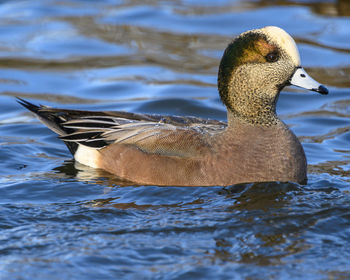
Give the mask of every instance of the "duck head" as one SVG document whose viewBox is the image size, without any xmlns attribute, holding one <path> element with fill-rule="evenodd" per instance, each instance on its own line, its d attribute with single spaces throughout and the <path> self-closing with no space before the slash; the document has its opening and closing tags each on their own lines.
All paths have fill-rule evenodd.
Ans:
<svg viewBox="0 0 350 280">
<path fill-rule="evenodd" d="M 229 44 L 224 53 L 220 63 L 218 77 L 218 87 L 221 99 L 228 109 L 228 113 L 251 123 L 267 126 L 274 124 L 279 121 L 276 115 L 276 103 L 280 92 L 286 85 L 293 85 L 324 94 L 328 93 L 327 88 L 317 82 L 310 77 L 301 66 L 299 53 L 295 42 L 291 36 L 282 29 L 274 26 L 270 26 L 249 31 L 243 33 L 236 38 Z"/>
</svg>

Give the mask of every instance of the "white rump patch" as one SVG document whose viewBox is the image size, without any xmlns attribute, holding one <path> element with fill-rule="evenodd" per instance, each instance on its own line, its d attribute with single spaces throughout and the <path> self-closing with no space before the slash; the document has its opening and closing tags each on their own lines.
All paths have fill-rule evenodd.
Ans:
<svg viewBox="0 0 350 280">
<path fill-rule="evenodd" d="M 261 29 L 259 30 L 262 32 L 272 41 L 276 43 L 279 47 L 283 48 L 291 57 L 292 60 L 296 66 L 300 66 L 300 56 L 296 44 L 294 40 L 287 32 L 280 28 L 275 26 L 268 26 Z"/>
<path fill-rule="evenodd" d="M 93 148 L 79 144 L 78 148 L 75 154 L 74 155 L 75 160 L 82 164 L 95 168 L 99 168 L 98 164 L 100 153 L 99 155 L 99 151 Z"/>
</svg>

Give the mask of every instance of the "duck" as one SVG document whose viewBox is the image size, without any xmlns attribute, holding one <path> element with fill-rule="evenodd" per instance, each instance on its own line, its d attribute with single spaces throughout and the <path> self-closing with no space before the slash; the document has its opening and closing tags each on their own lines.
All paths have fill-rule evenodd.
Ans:
<svg viewBox="0 0 350 280">
<path fill-rule="evenodd" d="M 56 133 L 67 146 L 76 161 L 87 166 L 104 170 L 119 178 L 138 185 L 181 186 L 226 186 L 244 183 L 269 182 L 275 181 L 305 184 L 307 180 L 307 160 L 302 146 L 297 137 L 283 121 L 277 116 L 276 107 L 280 92 L 286 86 L 294 85 L 324 95 L 328 94 L 328 89 L 310 77 L 301 65 L 300 57 L 295 41 L 287 32 L 277 26 L 268 26 L 247 31 L 239 35 L 230 42 L 224 52 L 219 65 L 218 74 L 218 90 L 220 98 L 227 109 L 227 122 L 223 121 L 192 117 L 144 114 L 119 111 L 87 111 L 52 108 L 44 105 L 35 105 L 26 100 L 18 98 L 18 102 L 36 115 L 43 124 Z"/>
</svg>

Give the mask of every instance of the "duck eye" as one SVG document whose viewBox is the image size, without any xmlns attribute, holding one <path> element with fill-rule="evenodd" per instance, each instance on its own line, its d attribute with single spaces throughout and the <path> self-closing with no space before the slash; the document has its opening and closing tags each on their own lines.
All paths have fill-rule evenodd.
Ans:
<svg viewBox="0 0 350 280">
<path fill-rule="evenodd" d="M 272 52 L 271 52 L 265 56 L 265 57 L 268 63 L 269 62 L 276 62 L 279 58 L 278 52 L 274 51 Z"/>
</svg>

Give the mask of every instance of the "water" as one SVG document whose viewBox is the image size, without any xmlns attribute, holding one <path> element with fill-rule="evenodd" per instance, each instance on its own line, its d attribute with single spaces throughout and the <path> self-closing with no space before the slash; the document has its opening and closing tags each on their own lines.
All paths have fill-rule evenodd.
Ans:
<svg viewBox="0 0 350 280">
<path fill-rule="evenodd" d="M 348 0 L 328 1 L 174 1 L 116 1 L 72 1 L 0 1 L 0 171 L 0 279 L 350 279 L 350 121 L 350 4 Z M 266 25 L 277 25 L 287 30 L 297 41 L 303 64 L 311 76 L 330 87 L 330 95 L 323 96 L 294 88 L 284 89 L 278 105 L 279 114 L 302 141 L 309 162 L 309 183 L 305 186 L 289 183 L 274 183 L 241 185 L 229 187 L 169 187 L 124 185 L 111 176 L 75 163 L 65 146 L 46 128 L 14 101 L 14 96 L 53 106 L 97 110 L 122 110 L 143 113 L 161 113 L 225 119 L 225 110 L 218 97 L 215 84 L 218 64 L 224 48 L 232 37 L 243 31 Z"/>
</svg>

